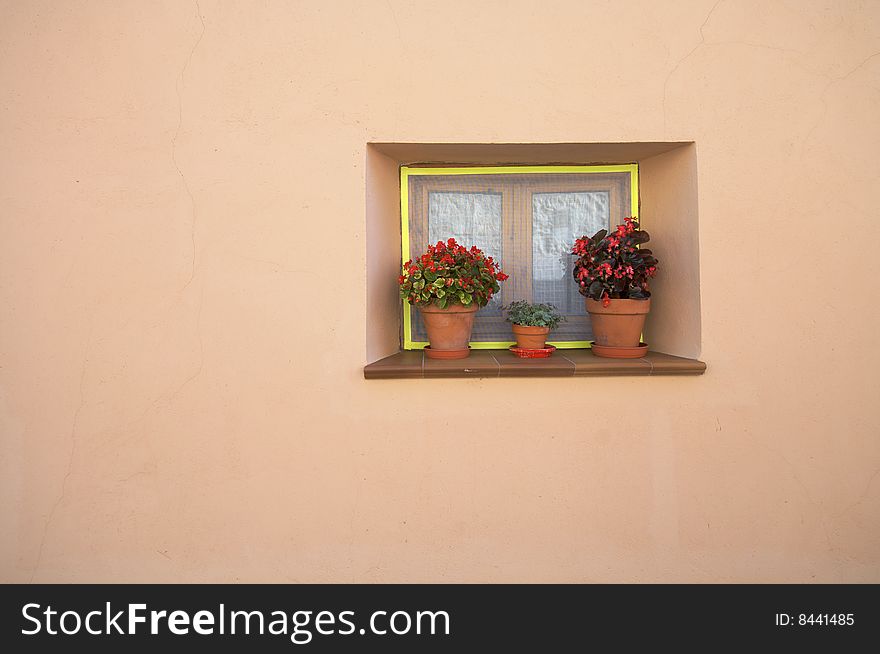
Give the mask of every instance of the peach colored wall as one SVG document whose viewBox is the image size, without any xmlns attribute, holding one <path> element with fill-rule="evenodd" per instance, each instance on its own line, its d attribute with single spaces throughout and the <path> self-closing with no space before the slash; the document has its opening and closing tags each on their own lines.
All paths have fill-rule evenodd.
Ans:
<svg viewBox="0 0 880 654">
<path fill-rule="evenodd" d="M 0 581 L 880 581 L 880 437 L 875 256 L 859 252 L 878 241 L 876 153 L 880 150 L 880 3 L 839 1 L 548 2 L 46 2 L 0 3 L 0 534 Z M 701 354 L 710 370 L 698 378 L 448 380 L 365 382 L 367 267 L 388 253 L 367 254 L 365 170 L 368 142 L 575 142 L 692 141 L 697 153 Z"/>
</svg>

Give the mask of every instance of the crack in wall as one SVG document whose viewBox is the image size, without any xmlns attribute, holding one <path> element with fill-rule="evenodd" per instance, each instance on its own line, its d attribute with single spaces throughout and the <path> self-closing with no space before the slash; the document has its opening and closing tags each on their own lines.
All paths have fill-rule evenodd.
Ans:
<svg viewBox="0 0 880 654">
<path fill-rule="evenodd" d="M 715 46 L 726 45 L 741 45 L 803 56 L 806 53 L 796 50 L 746 41 L 721 41 L 710 44 L 706 42 L 704 31 L 712 15 L 723 0 L 717 0 L 706 16 L 699 29 L 700 42 L 686 54 L 678 60 L 664 79 L 662 103 L 663 123 L 663 133 L 665 138 L 667 131 L 667 114 L 668 84 L 671 78 L 684 62 L 698 50 L 703 47 L 711 45 Z M 814 70 L 810 70 L 801 65 L 797 64 L 799 68 L 807 72 L 827 79 L 827 83 L 818 96 L 823 108 L 819 118 L 807 132 L 802 143 L 807 143 L 812 135 L 827 115 L 827 105 L 826 96 L 833 85 L 850 77 L 876 57 L 880 55 L 880 50 L 869 55 L 858 64 L 842 75 L 832 76 Z"/>
<path fill-rule="evenodd" d="M 181 290 L 185 290 L 193 280 L 195 275 L 197 254 L 195 236 L 197 217 L 195 200 L 188 182 L 177 160 L 177 142 L 182 128 L 183 114 L 183 101 L 181 87 L 185 78 L 185 74 L 206 31 L 206 26 L 203 18 L 198 0 L 195 1 L 196 11 L 202 26 L 202 30 L 190 50 L 176 81 L 175 86 L 178 102 L 178 124 L 175 132 L 171 140 L 171 156 L 173 164 L 183 184 L 185 191 L 189 198 L 191 209 L 191 218 L 190 231 L 192 252 L 190 277 Z"/>
<path fill-rule="evenodd" d="M 874 481 L 880 474 L 880 469 L 876 469 L 867 482 L 864 489 L 857 499 L 846 507 L 841 511 L 831 516 L 836 519 L 843 516 L 858 506 L 864 501 L 866 500 Z"/>
<path fill-rule="evenodd" d="M 148 415 L 152 412 L 160 410 L 169 404 L 184 388 L 201 374 L 204 362 L 204 351 L 201 326 L 201 320 L 204 297 L 204 284 L 202 282 L 198 307 L 196 311 L 196 333 L 199 343 L 199 362 L 194 373 L 190 375 L 174 390 L 169 393 L 161 394 L 150 401 L 143 409 L 138 416 L 128 421 L 111 425 L 95 432 L 96 436 L 101 435 L 127 433 L 147 419 Z M 93 346 L 102 343 L 106 337 L 95 340 Z M 131 442 L 135 438 L 129 437 L 120 442 L 124 443 Z M 118 480 L 125 481 L 131 477 Z"/>
<path fill-rule="evenodd" d="M 36 560 L 30 574 L 29 583 L 33 583 L 41 566 L 50 529 L 67 494 L 69 480 L 72 476 L 77 447 L 80 416 L 85 406 L 84 384 L 92 348 L 105 340 L 106 336 L 93 342 L 94 316 L 92 316 L 85 344 L 79 384 L 79 402 L 74 412 L 70 434 L 70 451 L 66 468 L 61 484 L 61 491 L 49 511 L 44 524 L 37 552 Z M 183 114 L 181 85 L 194 54 L 206 31 L 206 26 L 197 0 L 196 9 L 202 26 L 202 30 L 193 45 L 180 72 L 175 86 L 178 100 L 178 124 L 171 141 L 171 155 L 173 164 L 182 182 L 190 201 L 192 218 L 190 226 L 192 253 L 190 277 L 181 289 L 181 293 L 191 284 L 195 276 L 196 256 L 195 230 L 197 217 L 195 199 L 188 182 L 178 162 L 176 154 L 178 140 L 182 127 Z M 179 387 L 168 395 L 157 399 L 147 408 L 142 416 L 130 424 L 139 423 L 151 409 L 158 408 L 162 402 L 169 403 L 189 384 L 202 373 L 204 362 L 204 348 L 201 329 L 201 321 L 204 296 L 204 285 L 202 285 L 196 320 L 196 331 L 199 343 L 199 363 L 195 372 L 188 376 Z"/>
<path fill-rule="evenodd" d="M 832 86 L 849 78 L 874 58 L 880 55 L 880 51 L 871 54 L 850 70 L 842 75 L 836 76 L 824 76 L 829 80 L 819 95 L 819 99 L 822 104 L 822 111 L 819 117 L 808 131 L 803 140 L 803 145 L 806 146 L 815 131 L 824 120 L 827 114 L 828 106 L 826 98 Z"/>
<path fill-rule="evenodd" d="M 712 15 L 723 0 L 717 0 L 708 13 L 705 18 L 699 29 L 700 41 L 696 46 L 685 55 L 679 59 L 667 75 L 664 81 L 662 105 L 663 109 L 663 133 L 665 138 L 667 127 L 667 111 L 666 107 L 667 99 L 667 91 L 668 83 L 672 75 L 676 72 L 683 62 L 696 52 L 701 47 L 705 44 L 705 36 L 703 32 Z"/>
<path fill-rule="evenodd" d="M 204 301 L 204 282 L 201 287 L 200 297 L 196 319 L 196 333 L 199 344 L 199 363 L 196 371 L 189 376 L 184 381 L 178 388 L 165 398 L 165 403 L 170 403 L 186 386 L 197 378 L 202 373 L 204 362 L 204 350 L 201 326 L 203 305 Z M 155 408 L 162 399 L 161 397 L 152 404 Z"/>
<path fill-rule="evenodd" d="M 74 413 L 70 434 L 70 451 L 67 466 L 61 485 L 61 491 L 51 508 L 45 521 L 37 553 L 37 557 L 30 575 L 29 583 L 33 583 L 42 561 L 43 553 L 49 530 L 56 513 L 64 499 L 67 491 L 67 485 L 73 470 L 73 464 L 77 447 L 77 430 L 81 411 L 85 405 L 84 386 L 84 381 L 87 371 L 92 343 L 92 336 L 94 324 L 94 316 L 92 316 L 86 341 L 83 351 L 83 358 L 79 383 L 79 401 Z"/>
</svg>

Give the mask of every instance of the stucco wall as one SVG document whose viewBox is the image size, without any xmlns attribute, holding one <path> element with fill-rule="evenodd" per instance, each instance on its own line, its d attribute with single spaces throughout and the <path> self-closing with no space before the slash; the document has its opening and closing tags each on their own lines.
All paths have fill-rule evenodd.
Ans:
<svg viewBox="0 0 880 654">
<path fill-rule="evenodd" d="M 0 581 L 880 581 L 880 437 L 875 256 L 880 125 L 880 3 L 700 0 L 692 2 L 200 2 L 3 2 L 0 6 L 0 529 Z M 701 355 L 710 369 L 699 378 L 447 380 L 366 382 L 366 163 L 368 142 L 578 142 L 695 141 L 698 200 Z"/>
</svg>

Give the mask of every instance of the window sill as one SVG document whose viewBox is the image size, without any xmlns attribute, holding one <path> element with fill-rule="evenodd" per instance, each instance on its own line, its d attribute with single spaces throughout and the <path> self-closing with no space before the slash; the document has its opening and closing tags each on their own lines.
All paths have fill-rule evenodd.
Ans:
<svg viewBox="0 0 880 654">
<path fill-rule="evenodd" d="M 468 358 L 457 360 L 437 360 L 426 358 L 422 350 L 402 351 L 363 367 L 365 379 L 390 379 L 518 377 L 640 376 L 669 375 L 700 375 L 706 371 L 706 363 L 699 361 L 651 351 L 645 357 L 638 359 L 613 359 L 597 357 L 588 349 L 559 350 L 547 359 L 520 359 L 503 350 L 473 350 Z"/>
</svg>

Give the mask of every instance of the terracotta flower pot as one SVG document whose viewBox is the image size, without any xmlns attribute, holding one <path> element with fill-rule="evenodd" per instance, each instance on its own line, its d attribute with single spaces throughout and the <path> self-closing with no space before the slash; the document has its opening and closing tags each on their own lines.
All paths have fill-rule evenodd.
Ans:
<svg viewBox="0 0 880 654">
<path fill-rule="evenodd" d="M 636 299 L 614 299 L 606 300 L 608 306 L 603 306 L 603 301 L 587 298 L 585 301 L 586 309 L 591 318 L 595 342 L 597 345 L 611 347 L 635 348 L 639 346 L 646 318 L 650 308 L 650 298 L 642 300 Z M 597 351 L 593 353 L 602 356 Z"/>
<path fill-rule="evenodd" d="M 513 324 L 512 330 L 519 348 L 524 349 L 543 349 L 545 346 L 546 338 L 550 331 L 549 327 L 528 326 Z"/>
<path fill-rule="evenodd" d="M 470 305 L 453 304 L 441 309 L 434 304 L 419 306 L 425 325 L 430 346 L 424 353 L 430 358 L 456 359 L 468 357 L 470 353 L 469 344 L 475 313 L 479 308 L 475 302 Z"/>
</svg>

